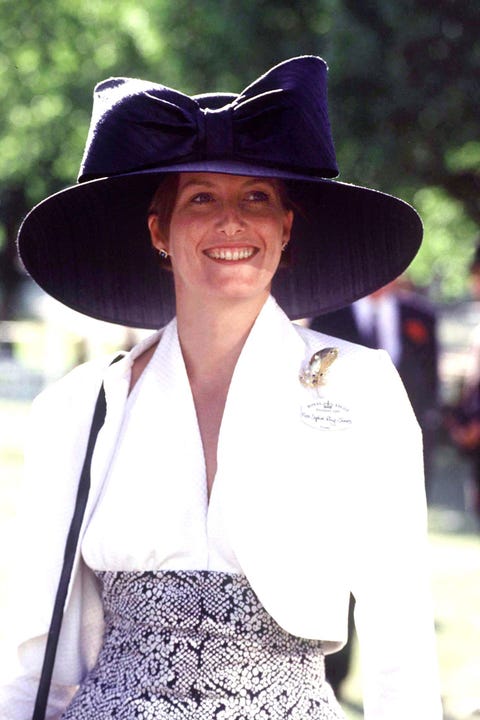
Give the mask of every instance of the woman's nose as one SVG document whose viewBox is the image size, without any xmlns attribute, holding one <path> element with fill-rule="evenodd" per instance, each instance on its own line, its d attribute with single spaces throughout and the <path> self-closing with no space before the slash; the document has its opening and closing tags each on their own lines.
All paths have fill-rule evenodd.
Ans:
<svg viewBox="0 0 480 720">
<path fill-rule="evenodd" d="M 245 223 L 240 209 L 236 204 L 226 203 L 222 206 L 217 225 L 219 230 L 229 236 L 233 236 L 242 232 L 245 228 Z"/>
</svg>

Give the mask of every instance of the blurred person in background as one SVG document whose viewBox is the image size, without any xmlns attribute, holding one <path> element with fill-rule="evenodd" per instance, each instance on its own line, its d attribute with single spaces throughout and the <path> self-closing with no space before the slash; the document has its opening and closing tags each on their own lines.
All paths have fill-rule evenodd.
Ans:
<svg viewBox="0 0 480 720">
<path fill-rule="evenodd" d="M 474 514 L 480 525 L 480 324 L 473 331 L 469 356 L 468 368 L 462 380 L 458 401 L 456 405 L 448 414 L 447 423 L 451 438 L 456 447 L 469 458 L 471 465 L 471 482 L 466 494 L 467 506 Z M 471 296 L 474 301 L 480 301 L 480 245 L 477 240 L 476 248 L 469 269 L 469 288 Z"/>
<path fill-rule="evenodd" d="M 403 387 L 388 356 L 290 323 L 350 302 L 381 287 L 405 270 L 420 245 L 422 228 L 414 209 L 394 197 L 332 180 L 337 171 L 326 103 L 326 63 L 307 55 L 280 63 L 237 95 L 218 93 L 191 97 L 163 85 L 129 78 L 112 78 L 97 85 L 91 125 L 78 184 L 45 200 L 26 217 L 19 234 L 19 250 L 29 272 L 48 293 L 87 315 L 133 327 L 160 328 L 112 365 L 104 358 L 84 364 L 45 391 L 34 403 L 27 456 L 24 538 L 12 616 L 21 663 L 0 693 L 1 720 L 27 720 L 31 713 L 71 514 L 96 398 L 103 381 L 107 411 L 93 454 L 90 492 L 76 552 L 47 709 L 48 720 L 220 719 L 339 720 L 345 716 L 324 676 L 324 656 L 346 643 L 349 593 L 356 595 L 356 620 L 362 654 L 364 707 L 366 720 L 439 720 L 441 714 L 428 567 L 428 547 L 420 431 Z M 344 539 L 331 553 L 334 536 Z"/>
</svg>

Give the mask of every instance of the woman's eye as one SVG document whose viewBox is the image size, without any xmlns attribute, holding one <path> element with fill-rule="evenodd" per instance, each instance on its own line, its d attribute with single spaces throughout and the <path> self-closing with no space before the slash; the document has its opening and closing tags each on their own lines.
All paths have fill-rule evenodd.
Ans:
<svg viewBox="0 0 480 720">
<path fill-rule="evenodd" d="M 206 192 L 200 192 L 202 193 L 198 193 L 192 197 L 191 202 L 197 204 L 202 204 L 210 202 L 213 200 L 213 196 L 210 193 Z"/>
<path fill-rule="evenodd" d="M 246 200 L 254 202 L 265 202 L 269 200 L 269 196 L 267 192 L 259 190 L 254 190 L 247 193 Z"/>
</svg>

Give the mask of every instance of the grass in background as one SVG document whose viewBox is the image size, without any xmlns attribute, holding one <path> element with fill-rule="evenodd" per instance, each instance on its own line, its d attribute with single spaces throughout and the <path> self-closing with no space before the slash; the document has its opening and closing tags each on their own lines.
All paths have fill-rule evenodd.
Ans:
<svg viewBox="0 0 480 720">
<path fill-rule="evenodd" d="M 480 541 L 478 535 L 443 533 L 432 531 L 430 535 L 434 602 L 438 653 L 445 720 L 472 720 L 480 717 Z M 345 685 L 345 699 L 344 708 L 349 720 L 358 720 L 363 717 L 361 710 L 361 686 L 357 647 L 355 645 L 353 669 Z M 433 525 L 439 525 L 439 513 L 432 511 Z M 412 652 L 415 652 L 413 637 Z"/>
<path fill-rule="evenodd" d="M 463 720 L 467 718 L 480 717 L 480 541 L 478 535 L 468 534 L 439 534 L 435 532 L 432 536 L 432 560 L 437 638 L 442 689 L 446 718 L 454 720 Z"/>
</svg>

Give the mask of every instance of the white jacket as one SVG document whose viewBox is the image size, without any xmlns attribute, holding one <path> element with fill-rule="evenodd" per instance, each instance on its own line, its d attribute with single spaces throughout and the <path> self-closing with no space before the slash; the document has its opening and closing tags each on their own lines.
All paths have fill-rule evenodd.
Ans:
<svg viewBox="0 0 480 720">
<path fill-rule="evenodd" d="M 229 540 L 242 569 L 267 611 L 290 633 L 325 641 L 328 650 L 345 643 L 349 590 L 356 596 L 356 622 L 361 651 L 365 716 L 369 720 L 438 720 L 441 716 L 430 592 L 420 432 L 404 390 L 390 360 L 384 351 L 373 351 L 293 325 L 271 298 L 262 310 L 244 346 L 230 386 L 218 443 L 218 467 L 215 483 L 222 483 Z M 101 490 L 122 420 L 133 359 L 159 338 L 159 332 L 112 367 L 95 361 L 81 366 L 43 392 L 34 403 L 27 456 L 23 561 L 15 599 L 19 626 L 15 632 L 21 666 L 0 693 L 1 720 L 29 720 L 68 529 L 94 405 L 103 378 L 107 399 L 107 418 L 98 438 L 92 464 L 92 485 L 84 522 L 84 528 Z M 102 606 L 95 577 L 77 555 L 59 646 L 48 715 L 49 720 L 59 718 L 73 691 L 96 660 L 102 636 Z M 172 421 L 183 401 L 168 392 L 181 357 L 168 357 L 164 373 L 147 398 L 163 416 L 166 435 L 159 440 L 147 421 L 144 432 L 152 432 L 152 461 L 166 465 L 183 462 L 182 438 Z M 301 384 L 298 377 L 314 352 L 329 345 L 339 348 L 339 356 L 328 372 L 322 394 Z M 159 522 L 168 522 L 168 508 L 159 508 Z"/>
</svg>

